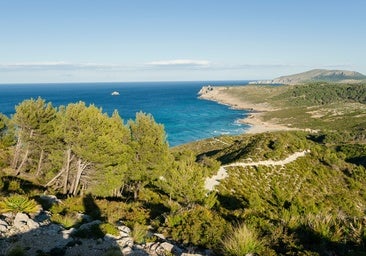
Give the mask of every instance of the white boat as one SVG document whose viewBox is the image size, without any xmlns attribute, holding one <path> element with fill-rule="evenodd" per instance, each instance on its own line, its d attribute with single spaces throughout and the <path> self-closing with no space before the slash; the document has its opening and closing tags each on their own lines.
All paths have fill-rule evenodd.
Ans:
<svg viewBox="0 0 366 256">
<path fill-rule="evenodd" d="M 110 94 L 113 96 L 117 96 L 121 94 L 117 91 L 114 91 Z"/>
</svg>

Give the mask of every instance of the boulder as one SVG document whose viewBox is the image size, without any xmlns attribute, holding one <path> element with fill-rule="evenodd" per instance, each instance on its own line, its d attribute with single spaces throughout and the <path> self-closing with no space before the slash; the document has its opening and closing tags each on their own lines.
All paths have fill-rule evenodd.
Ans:
<svg viewBox="0 0 366 256">
<path fill-rule="evenodd" d="M 14 220 L 13 227 L 18 230 L 22 232 L 26 232 L 30 230 L 39 228 L 40 224 L 34 221 L 35 220 L 30 219 L 28 215 L 24 213 L 17 213 Z"/>
<path fill-rule="evenodd" d="M 159 247 L 163 249 L 164 251 L 169 252 L 175 255 L 181 255 L 183 250 L 178 247 L 168 242 L 164 242 L 162 243 L 161 243 Z"/>
<path fill-rule="evenodd" d="M 3 220 L 0 219 L 0 232 L 3 232 L 4 233 L 8 230 L 9 226 L 7 222 Z"/>
<path fill-rule="evenodd" d="M 83 224 L 79 227 L 78 231 L 85 231 L 89 230 L 94 226 L 100 225 L 102 222 L 99 220 L 94 220 L 94 221 L 87 223 Z"/>
<path fill-rule="evenodd" d="M 130 247 L 132 248 L 134 244 L 134 242 L 132 237 L 122 237 L 122 238 L 116 241 L 118 245 L 122 248 L 126 247 Z"/>
</svg>

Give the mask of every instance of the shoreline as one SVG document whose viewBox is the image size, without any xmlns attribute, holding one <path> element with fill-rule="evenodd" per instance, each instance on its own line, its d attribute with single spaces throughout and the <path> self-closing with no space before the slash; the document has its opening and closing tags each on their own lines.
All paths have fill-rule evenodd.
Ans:
<svg viewBox="0 0 366 256">
<path fill-rule="evenodd" d="M 249 112 L 248 117 L 238 120 L 239 123 L 251 125 L 249 129 L 244 132 L 248 134 L 253 134 L 267 132 L 279 131 L 298 130 L 295 128 L 289 127 L 284 125 L 278 124 L 272 121 L 264 121 L 261 117 L 264 113 L 269 112 L 276 110 L 276 109 L 266 103 L 256 103 L 246 102 L 225 93 L 226 87 L 212 87 L 204 86 L 198 93 L 200 99 L 208 100 L 217 102 L 217 103 L 225 105 L 238 110 L 245 110 Z"/>
</svg>

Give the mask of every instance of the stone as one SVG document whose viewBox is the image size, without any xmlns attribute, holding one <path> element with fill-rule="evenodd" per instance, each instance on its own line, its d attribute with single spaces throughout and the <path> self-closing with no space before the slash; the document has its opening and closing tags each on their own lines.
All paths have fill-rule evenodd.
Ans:
<svg viewBox="0 0 366 256">
<path fill-rule="evenodd" d="M 27 214 L 21 213 L 17 213 L 15 217 L 14 222 L 13 224 L 15 228 L 21 228 L 21 226 L 26 225 L 27 225 L 28 220 L 30 220 L 29 216 Z"/>
<path fill-rule="evenodd" d="M 162 240 L 166 240 L 165 236 L 163 234 L 157 233 L 152 234 Z"/>
<path fill-rule="evenodd" d="M 38 223 L 31 219 L 29 219 L 27 223 L 27 225 L 29 228 L 29 230 L 36 229 L 40 227 L 39 223 Z"/>
<path fill-rule="evenodd" d="M 131 247 L 126 247 L 122 249 L 122 254 L 125 255 L 130 255 L 134 252 L 133 251 Z"/>
<path fill-rule="evenodd" d="M 79 227 L 79 231 L 87 230 L 91 229 L 92 226 L 99 225 L 102 223 L 100 220 L 94 220 L 94 221 L 87 223 L 83 224 Z"/>
<path fill-rule="evenodd" d="M 26 232 L 33 229 L 39 228 L 39 224 L 31 219 L 30 219 L 28 215 L 23 213 L 17 213 L 14 220 L 13 227 L 18 230 L 22 232 Z"/>
<path fill-rule="evenodd" d="M 39 223 L 43 223 L 41 224 L 46 225 L 50 223 L 50 221 L 51 213 L 47 211 L 42 211 L 33 219 Z"/>
<path fill-rule="evenodd" d="M 7 232 L 8 228 L 8 226 L 2 225 L 0 223 L 0 232 L 5 233 Z"/>
<path fill-rule="evenodd" d="M 61 227 L 59 225 L 55 224 L 51 224 L 45 227 L 45 233 L 50 236 L 54 236 L 58 234 L 61 230 Z"/>
<path fill-rule="evenodd" d="M 63 239 L 68 239 L 70 238 L 72 233 L 76 231 L 74 230 L 76 229 L 72 228 L 67 230 L 62 230 L 61 232 Z"/>
<path fill-rule="evenodd" d="M 42 206 L 43 204 L 46 210 L 47 209 L 51 208 L 54 204 L 59 204 L 63 202 L 55 196 L 53 195 L 41 195 L 40 198 L 42 202 Z"/>
<path fill-rule="evenodd" d="M 166 242 L 161 243 L 160 245 L 165 251 L 169 252 L 173 252 L 174 246 L 173 244 Z"/>
<path fill-rule="evenodd" d="M 119 246 L 123 248 L 126 247 L 130 247 L 132 248 L 134 244 L 133 239 L 132 237 L 124 237 L 116 241 Z"/>
<path fill-rule="evenodd" d="M 0 232 L 3 232 L 4 233 L 8 230 L 9 226 L 7 222 L 3 220 L 0 219 Z"/>
<path fill-rule="evenodd" d="M 117 229 L 121 232 L 122 232 L 128 235 L 131 233 L 131 229 L 128 227 L 124 225 L 117 225 Z"/>
<path fill-rule="evenodd" d="M 7 226 L 8 226 L 8 223 L 4 220 L 0 219 L 0 225 Z"/>
</svg>

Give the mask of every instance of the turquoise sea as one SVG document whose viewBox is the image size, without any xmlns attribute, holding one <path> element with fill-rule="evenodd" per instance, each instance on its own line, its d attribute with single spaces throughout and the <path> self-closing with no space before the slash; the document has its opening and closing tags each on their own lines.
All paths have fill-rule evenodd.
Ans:
<svg viewBox="0 0 366 256">
<path fill-rule="evenodd" d="M 15 111 L 15 106 L 26 99 L 41 97 L 50 102 L 55 106 L 65 105 L 69 103 L 81 101 L 98 106 L 110 115 L 116 108 L 124 120 L 134 119 L 135 113 L 141 111 L 152 114 L 157 122 L 164 124 L 169 144 L 173 146 L 205 138 L 226 134 L 241 134 L 249 127 L 236 121 L 246 116 L 247 112 L 232 109 L 227 106 L 221 105 L 210 101 L 197 99 L 197 94 L 201 87 L 209 84 L 213 86 L 224 85 L 246 85 L 249 81 L 195 81 L 193 82 L 137 82 L 105 83 L 77 83 L 27 84 L 0 84 L 0 112 L 8 116 L 12 115 Z M 117 96 L 110 95 L 113 91 L 117 91 L 121 94 Z"/>
</svg>

